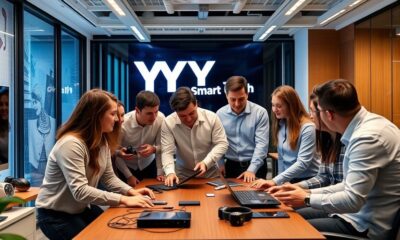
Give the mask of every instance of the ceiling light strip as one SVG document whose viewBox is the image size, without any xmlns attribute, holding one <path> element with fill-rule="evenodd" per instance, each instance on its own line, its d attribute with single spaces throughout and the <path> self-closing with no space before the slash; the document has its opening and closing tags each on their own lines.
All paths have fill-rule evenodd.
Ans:
<svg viewBox="0 0 400 240">
<path fill-rule="evenodd" d="M 278 26 L 274 25 L 272 26 L 262 34 L 259 38 L 259 40 L 261 40 L 265 39 L 267 35 L 273 31 L 273 30 Z"/>
<path fill-rule="evenodd" d="M 139 39 L 143 41 L 145 40 L 145 38 L 142 34 L 137 28 L 136 26 L 130 26 L 130 27 Z"/>
<path fill-rule="evenodd" d="M 285 14 L 287 16 L 291 15 L 305 0 L 300 0 L 296 2 Z"/>
<path fill-rule="evenodd" d="M 126 16 L 125 12 L 124 12 L 118 4 L 113 0 L 107 0 L 107 1 L 111 6 L 118 14 L 118 15 L 122 16 Z"/>
<path fill-rule="evenodd" d="M 364 0 L 358 0 L 354 1 L 351 5 L 350 3 L 349 7 L 352 7 L 362 2 Z"/>
<path fill-rule="evenodd" d="M 320 25 L 324 25 L 329 22 L 331 21 L 346 11 L 347 10 L 343 9 L 342 10 L 333 15 L 320 23 Z"/>
</svg>

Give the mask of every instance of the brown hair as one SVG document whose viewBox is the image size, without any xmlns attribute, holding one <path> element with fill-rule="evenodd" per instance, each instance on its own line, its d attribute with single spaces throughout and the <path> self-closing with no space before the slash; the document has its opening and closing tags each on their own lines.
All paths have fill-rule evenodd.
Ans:
<svg viewBox="0 0 400 240">
<path fill-rule="evenodd" d="M 177 111 L 177 112 L 185 110 L 192 102 L 196 106 L 197 100 L 195 96 L 191 90 L 187 87 L 179 87 L 172 95 L 170 99 L 170 106 L 173 111 Z"/>
<path fill-rule="evenodd" d="M 225 85 L 225 92 L 227 95 L 229 91 L 235 92 L 240 90 L 244 87 L 245 93 L 248 93 L 247 84 L 247 80 L 245 77 L 241 76 L 231 76 L 227 81 Z"/>
<path fill-rule="evenodd" d="M 288 128 L 289 138 L 288 137 L 290 148 L 295 150 L 299 136 L 302 123 L 311 122 L 308 114 L 300 100 L 300 99 L 297 93 L 292 87 L 285 85 L 279 87 L 274 90 L 271 96 L 275 96 L 281 100 L 286 104 L 288 111 L 288 119 L 286 120 L 286 124 Z M 277 146 L 278 142 L 279 121 L 276 117 L 275 114 L 271 114 L 272 124 L 272 141 L 275 146 Z"/>
<path fill-rule="evenodd" d="M 89 152 L 89 166 L 94 170 L 94 174 L 98 173 L 100 167 L 98 161 L 99 149 L 107 143 L 112 153 L 118 146 L 118 140 L 120 129 L 120 125 L 116 121 L 113 131 L 109 133 L 102 133 L 101 121 L 107 111 L 111 108 L 110 101 L 113 101 L 117 103 L 117 98 L 112 94 L 100 89 L 92 89 L 83 94 L 67 122 L 61 126 L 57 132 L 56 140 L 58 140 L 67 134 L 73 134 L 79 137 L 83 141 L 84 141 Z"/>
<path fill-rule="evenodd" d="M 142 90 L 136 96 L 136 106 L 139 110 L 143 110 L 146 107 L 155 107 L 160 105 L 160 101 L 159 98 L 154 92 Z"/>
<path fill-rule="evenodd" d="M 321 163 L 329 164 L 330 163 L 334 163 L 340 153 L 341 149 L 341 144 L 340 139 L 342 135 L 338 133 L 335 133 L 335 136 L 333 140 L 329 132 L 327 132 L 320 129 L 316 129 L 316 145 L 317 153 L 318 151 L 321 155 Z M 320 112 L 319 112 L 317 107 L 318 105 L 318 99 L 315 93 L 313 92 L 310 96 L 310 103 L 315 107 L 316 111 L 317 119 L 316 119 L 319 123 L 320 128 L 322 123 L 320 116 Z"/>
<path fill-rule="evenodd" d="M 313 91 L 318 98 L 319 106 L 326 110 L 332 111 L 342 116 L 349 116 L 353 115 L 360 110 L 361 106 L 359 102 L 357 92 L 353 84 L 346 80 L 342 79 L 335 79 L 319 85 Z"/>
</svg>

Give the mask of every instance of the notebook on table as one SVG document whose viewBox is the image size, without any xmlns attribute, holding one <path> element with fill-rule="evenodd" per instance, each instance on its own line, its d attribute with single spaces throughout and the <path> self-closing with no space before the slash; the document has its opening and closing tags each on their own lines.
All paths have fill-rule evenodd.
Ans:
<svg viewBox="0 0 400 240">
<path fill-rule="evenodd" d="M 185 183 L 191 179 L 195 177 L 201 173 L 200 169 L 199 171 L 197 171 L 193 174 L 187 177 L 180 180 L 179 184 L 174 183 L 174 185 L 170 186 L 168 186 L 164 184 L 159 184 L 147 185 L 146 187 L 150 188 L 151 189 L 156 191 L 165 190 L 167 190 L 165 191 L 177 189 L 180 187 Z"/>
<path fill-rule="evenodd" d="M 237 203 L 243 206 L 249 207 L 252 208 L 269 208 L 276 207 L 281 204 L 280 203 L 277 199 L 274 198 L 269 194 L 263 191 L 256 191 L 252 190 L 242 191 L 233 190 L 231 186 L 229 184 L 226 178 L 221 174 L 220 173 L 220 177 L 222 181 L 230 192 L 233 197 Z"/>
</svg>

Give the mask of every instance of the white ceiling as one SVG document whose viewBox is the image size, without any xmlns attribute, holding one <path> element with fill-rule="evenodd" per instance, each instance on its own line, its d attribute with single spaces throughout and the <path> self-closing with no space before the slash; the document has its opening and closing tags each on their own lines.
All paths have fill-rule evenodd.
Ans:
<svg viewBox="0 0 400 240">
<path fill-rule="evenodd" d="M 287 34 L 292 35 L 298 30 L 303 28 L 318 29 L 340 29 L 371 14 L 396 1 L 397 0 L 28 0 L 33 4 L 77 29 L 83 31 L 85 35 L 133 35 L 140 41 L 151 41 L 151 37 L 157 35 L 252 35 L 254 41 L 263 41 L 273 34 Z M 120 16 L 109 2 L 115 2 L 121 9 L 126 16 Z M 325 23 L 323 22 L 340 11 L 344 12 Z M 296 5 L 300 5 L 291 14 L 287 15 L 288 11 Z M 132 30 L 131 26 L 137 28 Z M 142 40 L 138 35 L 142 35 Z"/>
</svg>

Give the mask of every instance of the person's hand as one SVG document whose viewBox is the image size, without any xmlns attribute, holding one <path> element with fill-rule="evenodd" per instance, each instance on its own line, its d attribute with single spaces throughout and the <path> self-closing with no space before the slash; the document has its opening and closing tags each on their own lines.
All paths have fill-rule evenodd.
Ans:
<svg viewBox="0 0 400 240">
<path fill-rule="evenodd" d="M 270 180 L 259 179 L 257 180 L 252 182 L 251 187 L 260 189 L 261 188 L 267 189 L 271 187 L 276 186 L 276 183 L 274 181 Z"/>
<path fill-rule="evenodd" d="M 201 171 L 199 175 L 197 176 L 201 176 L 204 175 L 207 170 L 206 164 L 204 162 L 200 162 L 198 163 L 197 163 L 193 170 L 196 171 L 200 170 Z"/>
<path fill-rule="evenodd" d="M 156 148 L 153 146 L 149 144 L 144 144 L 140 146 L 137 150 L 137 151 L 140 156 L 145 158 L 156 152 Z"/>
<path fill-rule="evenodd" d="M 300 187 L 293 184 L 285 184 L 287 185 L 282 185 L 279 190 L 272 194 L 272 196 L 276 198 L 283 203 L 288 206 L 293 207 L 301 207 L 305 206 L 304 200 L 305 198 L 309 193 L 304 189 Z"/>
<path fill-rule="evenodd" d="M 225 165 L 221 165 L 220 167 L 219 165 L 219 171 L 221 172 L 222 176 L 225 176 Z"/>
<path fill-rule="evenodd" d="M 244 172 L 236 178 L 239 179 L 243 178 L 244 182 L 248 183 L 253 182 L 256 178 L 255 173 L 248 171 L 246 171 Z"/>
<path fill-rule="evenodd" d="M 120 203 L 128 207 L 145 207 L 149 208 L 154 206 L 154 205 L 151 200 L 151 199 L 142 195 L 137 195 L 135 196 L 121 196 Z"/>
<path fill-rule="evenodd" d="M 152 199 L 155 199 L 155 195 L 153 191 L 151 189 L 147 188 L 140 188 L 138 189 L 134 189 L 134 193 L 132 194 L 137 195 L 141 195 L 148 196 Z"/>
<path fill-rule="evenodd" d="M 165 180 L 165 185 L 169 186 L 173 186 L 174 182 L 178 183 L 177 184 L 179 183 L 179 179 L 176 175 L 175 173 L 172 173 L 168 175 Z"/>
<path fill-rule="evenodd" d="M 156 178 L 157 181 L 164 182 L 165 180 L 165 176 L 163 175 L 158 175 Z"/>
<path fill-rule="evenodd" d="M 288 185 L 292 185 L 299 186 L 295 184 L 291 184 L 290 182 L 287 182 L 285 183 L 280 186 L 274 186 L 267 189 L 266 192 L 270 193 L 271 194 L 278 193 L 276 192 L 281 192 L 285 191 L 283 187 L 281 186 Z"/>
<path fill-rule="evenodd" d="M 127 150 L 128 149 L 124 147 L 122 148 L 118 151 L 118 152 L 117 156 L 125 160 L 133 160 L 135 155 L 134 154 L 130 154 L 126 152 Z"/>
<path fill-rule="evenodd" d="M 136 177 L 132 175 L 133 176 L 128 177 L 127 182 L 127 184 L 131 186 L 131 187 L 135 187 L 136 185 L 140 183 L 140 182 Z"/>
</svg>

